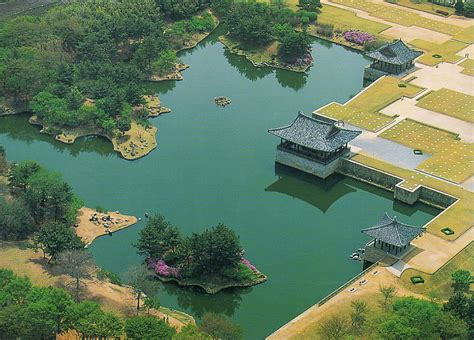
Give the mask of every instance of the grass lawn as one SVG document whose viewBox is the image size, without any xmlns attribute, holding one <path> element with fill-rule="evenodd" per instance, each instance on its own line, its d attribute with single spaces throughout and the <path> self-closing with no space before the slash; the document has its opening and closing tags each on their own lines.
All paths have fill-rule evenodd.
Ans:
<svg viewBox="0 0 474 340">
<path fill-rule="evenodd" d="M 454 39 L 471 44 L 472 43 L 474 43 L 474 25 L 467 28 L 466 28 L 454 36 Z"/>
<path fill-rule="evenodd" d="M 392 27 L 381 23 L 358 17 L 354 12 L 336 7 L 328 5 L 323 5 L 321 12 L 318 16 L 317 22 L 320 24 L 329 24 L 333 25 L 335 30 L 347 31 L 353 29 L 364 31 L 376 36 L 381 32 L 386 29 Z"/>
<path fill-rule="evenodd" d="M 463 232 L 470 228 L 474 219 L 474 207 L 472 203 L 474 199 L 474 193 L 466 190 L 460 187 L 423 174 L 418 172 L 398 167 L 394 165 L 361 153 L 354 156 L 352 160 L 391 174 L 406 180 L 401 184 L 404 188 L 412 190 L 420 185 L 444 192 L 459 199 L 454 205 L 449 208 L 441 215 L 427 225 L 428 230 L 434 234 L 444 239 L 453 240 L 460 236 Z M 448 225 L 456 233 L 452 235 L 446 235 L 440 230 Z"/>
<path fill-rule="evenodd" d="M 416 39 L 410 42 L 410 44 L 417 48 L 424 50 L 426 53 L 416 61 L 427 65 L 432 66 L 436 65 L 441 62 L 448 62 L 453 63 L 459 61 L 462 57 L 457 55 L 456 53 L 469 46 L 465 43 L 451 39 L 441 44 L 436 44 L 420 39 Z"/>
<path fill-rule="evenodd" d="M 451 7 L 447 7 L 431 3 L 432 2 L 424 1 L 419 3 L 415 3 L 410 0 L 396 0 L 396 4 L 401 6 L 410 8 L 430 13 L 437 14 L 435 10 L 440 10 L 446 12 L 450 15 L 454 14 L 455 10 Z"/>
<path fill-rule="evenodd" d="M 432 275 L 424 273 L 415 269 L 410 268 L 403 272 L 401 277 L 401 281 L 404 287 L 416 293 L 443 300 L 447 300 L 453 293 L 451 274 L 458 269 L 465 269 L 474 272 L 474 243 L 471 242 L 470 244 Z M 410 282 L 410 277 L 420 275 L 425 281 L 424 283 L 415 285 Z"/>
<path fill-rule="evenodd" d="M 267 45 L 263 47 L 259 48 L 255 48 L 248 46 L 246 46 L 233 40 L 226 35 L 224 36 L 220 36 L 219 39 L 231 52 L 236 54 L 245 56 L 246 58 L 255 63 L 272 62 L 272 56 L 277 56 L 278 52 L 278 42 L 274 41 Z"/>
<path fill-rule="evenodd" d="M 472 59 L 467 59 L 465 60 L 459 64 L 459 65 L 463 67 L 464 69 L 461 73 L 471 76 L 474 76 L 474 60 Z"/>
<path fill-rule="evenodd" d="M 374 3 L 368 0 L 331 0 L 332 2 L 358 9 L 368 12 L 372 16 L 405 26 L 416 26 L 447 34 L 454 36 L 454 35 L 461 34 L 464 29 L 461 27 L 431 19 L 426 18 L 416 13 L 404 9 L 400 7 L 391 6 L 383 4 Z"/>
<path fill-rule="evenodd" d="M 362 92 L 354 99 L 343 105 L 334 103 L 321 110 L 319 112 L 336 119 L 343 120 L 349 123 L 371 131 L 377 131 L 393 121 L 393 117 L 388 116 L 379 112 L 382 109 L 393 102 L 404 96 L 408 97 L 412 97 L 419 93 L 422 89 L 421 88 L 402 81 L 394 77 L 384 77 Z M 406 87 L 398 87 L 401 83 Z"/>
<path fill-rule="evenodd" d="M 432 175 L 437 176 L 459 183 L 461 183 L 474 174 L 472 163 L 474 158 L 474 144 L 470 144 L 464 143 L 458 140 L 456 135 L 450 132 L 441 130 L 410 119 L 405 119 L 391 128 L 382 133 L 380 136 L 415 149 L 419 149 L 433 155 L 416 168 Z"/>
<path fill-rule="evenodd" d="M 423 108 L 458 118 L 469 122 L 474 123 L 474 97 L 469 95 L 448 89 L 442 88 L 442 89 L 435 91 L 420 99 L 416 105 Z"/>
</svg>

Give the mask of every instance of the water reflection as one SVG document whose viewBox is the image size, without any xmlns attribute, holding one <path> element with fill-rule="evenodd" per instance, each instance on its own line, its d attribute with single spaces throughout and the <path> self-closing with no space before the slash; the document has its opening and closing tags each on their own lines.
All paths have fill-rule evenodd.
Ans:
<svg viewBox="0 0 474 340">
<path fill-rule="evenodd" d="M 98 136 L 83 137 L 76 140 L 75 144 L 67 144 L 56 141 L 52 136 L 39 133 L 40 127 L 28 123 L 29 114 L 25 113 L 10 116 L 0 117 L 0 134 L 4 134 L 14 140 L 17 140 L 25 142 L 29 145 L 33 144 L 38 141 L 45 142 L 53 146 L 58 152 L 62 153 L 67 152 L 74 157 L 75 157 L 84 152 L 93 152 L 105 156 L 110 156 L 115 155 L 111 142 L 106 139 L 106 138 Z"/>
<path fill-rule="evenodd" d="M 245 57 L 236 55 L 232 53 L 227 49 L 225 47 L 224 51 L 224 55 L 230 65 L 237 69 L 239 73 L 247 79 L 253 81 L 264 78 L 266 76 L 272 73 L 273 69 L 268 67 L 258 68 L 256 67 L 248 60 Z"/>
<path fill-rule="evenodd" d="M 252 288 L 241 288 L 229 289 L 212 295 L 204 294 L 201 289 L 192 287 L 180 287 L 174 283 L 167 283 L 162 285 L 164 291 L 169 295 L 177 296 L 177 301 L 180 308 L 192 312 L 193 316 L 200 318 L 207 312 L 211 312 L 220 314 L 224 314 L 229 317 L 233 316 L 236 310 L 238 310 L 242 301 L 242 296 L 252 292 Z"/>
<path fill-rule="evenodd" d="M 338 174 L 334 174 L 326 179 L 322 179 L 278 163 L 275 163 L 275 173 L 279 179 L 267 187 L 264 191 L 271 192 L 276 192 L 284 194 L 303 201 L 317 208 L 322 212 L 326 212 L 331 206 L 335 202 L 345 195 L 357 190 L 342 182 L 344 176 Z"/>
<path fill-rule="evenodd" d="M 293 72 L 281 69 L 277 69 L 275 73 L 276 78 L 278 82 L 282 87 L 287 88 L 285 87 L 291 88 L 296 91 L 302 89 L 306 84 L 309 73 L 307 72 L 299 73 L 301 72 Z"/>
</svg>

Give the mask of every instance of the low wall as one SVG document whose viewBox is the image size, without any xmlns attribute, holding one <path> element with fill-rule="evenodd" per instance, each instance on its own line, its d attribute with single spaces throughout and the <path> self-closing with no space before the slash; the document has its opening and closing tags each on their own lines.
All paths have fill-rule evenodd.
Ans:
<svg viewBox="0 0 474 340">
<path fill-rule="evenodd" d="M 394 199 L 411 205 L 418 201 L 440 208 L 447 208 L 457 201 L 457 198 L 436 190 L 419 185 L 414 190 L 409 190 L 401 186 L 404 180 L 401 178 L 347 159 L 341 159 L 340 165 L 337 171 L 342 174 L 394 192 Z"/>
<path fill-rule="evenodd" d="M 348 159 L 341 159 L 340 166 L 338 169 L 338 172 L 345 175 L 383 188 L 389 190 L 394 191 L 395 187 L 402 179 L 380 171 L 376 169 L 371 168 L 359 163 L 354 162 Z"/>
<path fill-rule="evenodd" d="M 327 164 L 323 164 L 294 154 L 277 148 L 276 158 L 276 162 L 282 164 L 292 167 L 310 174 L 315 175 L 321 178 L 326 178 L 333 173 L 339 168 L 340 162 L 343 159 L 339 158 L 335 159 L 334 161 Z"/>
</svg>

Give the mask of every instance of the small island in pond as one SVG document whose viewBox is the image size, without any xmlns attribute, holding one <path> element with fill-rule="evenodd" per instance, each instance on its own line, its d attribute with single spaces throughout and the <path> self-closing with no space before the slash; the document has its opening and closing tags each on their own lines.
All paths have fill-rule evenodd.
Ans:
<svg viewBox="0 0 474 340">
<path fill-rule="evenodd" d="M 226 288 L 241 287 L 248 287 L 265 282 L 268 278 L 252 265 L 248 260 L 243 257 L 244 251 L 237 236 L 233 230 L 222 224 L 206 230 L 200 234 L 194 233 L 190 236 L 182 236 L 178 228 L 170 223 L 161 215 L 151 216 L 145 227 L 140 233 L 139 241 L 135 245 L 139 254 L 145 256 L 148 267 L 155 272 L 157 278 L 164 282 L 174 282 L 182 286 L 199 286 L 209 294 L 214 294 Z"/>
</svg>

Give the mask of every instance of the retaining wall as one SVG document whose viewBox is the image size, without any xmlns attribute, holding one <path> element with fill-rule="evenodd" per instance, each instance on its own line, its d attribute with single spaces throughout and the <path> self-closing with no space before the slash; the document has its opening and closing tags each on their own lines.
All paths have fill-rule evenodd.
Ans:
<svg viewBox="0 0 474 340">
<path fill-rule="evenodd" d="M 338 158 L 331 162 L 327 164 L 322 164 L 304 157 L 299 156 L 289 152 L 277 148 L 276 158 L 276 162 L 292 167 L 310 174 L 315 175 L 321 178 L 325 178 L 335 172 L 339 167 L 340 163 L 342 159 Z"/>
</svg>

